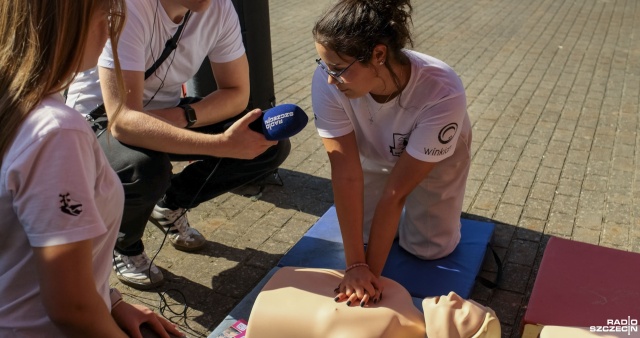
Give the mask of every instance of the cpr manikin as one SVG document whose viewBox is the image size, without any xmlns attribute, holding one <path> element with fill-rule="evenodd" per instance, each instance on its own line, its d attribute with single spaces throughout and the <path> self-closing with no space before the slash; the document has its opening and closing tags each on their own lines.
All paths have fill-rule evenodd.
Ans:
<svg viewBox="0 0 640 338">
<path fill-rule="evenodd" d="M 335 302 L 332 290 L 342 281 L 344 271 L 325 269 L 283 267 L 274 274 L 257 297 L 248 321 L 247 338 L 270 338 L 293 337 L 318 338 L 371 338 L 375 337 L 390 338 L 458 337 L 463 338 L 500 338 L 500 326 L 493 310 L 472 301 L 463 299 L 453 292 L 445 296 L 423 299 L 424 315 L 415 307 L 407 290 L 395 281 L 381 276 L 381 281 L 384 285 L 383 299 L 376 304 L 370 302 L 364 307 Z"/>
</svg>

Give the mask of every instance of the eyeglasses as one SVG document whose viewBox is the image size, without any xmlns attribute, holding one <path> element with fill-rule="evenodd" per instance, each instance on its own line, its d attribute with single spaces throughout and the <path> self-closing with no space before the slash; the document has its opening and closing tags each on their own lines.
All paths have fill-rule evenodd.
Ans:
<svg viewBox="0 0 640 338">
<path fill-rule="evenodd" d="M 319 58 L 315 60 L 319 67 L 323 69 L 328 75 L 335 79 L 338 83 L 343 84 L 344 82 L 341 77 L 356 61 L 359 61 L 359 59 L 356 59 L 352 62 L 345 68 L 338 72 L 329 70 L 328 68 L 322 60 L 322 59 Z"/>
</svg>

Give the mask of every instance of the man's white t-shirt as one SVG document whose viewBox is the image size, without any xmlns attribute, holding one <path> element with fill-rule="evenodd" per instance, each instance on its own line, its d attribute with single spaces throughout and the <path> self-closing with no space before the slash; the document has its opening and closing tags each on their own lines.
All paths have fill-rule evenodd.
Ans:
<svg viewBox="0 0 640 338">
<path fill-rule="evenodd" d="M 107 160 L 87 122 L 75 111 L 66 106 L 61 95 L 55 94 L 44 99 L 27 117 L 19 129 L 11 146 L 3 157 L 0 172 L 0 257 L 0 337 L 63 337 L 61 333 L 50 321 L 43 306 L 32 248 L 54 246 L 93 239 L 93 273 L 98 291 L 106 305 L 110 308 L 109 287 L 112 255 L 122 215 L 124 195 L 121 183 Z"/>
<path fill-rule="evenodd" d="M 406 151 L 409 155 L 418 160 L 437 164 L 428 176 L 408 197 L 400 224 L 400 243 L 406 249 L 421 257 L 430 259 L 450 252 L 457 245 L 459 238 L 460 215 L 470 160 L 471 127 L 466 108 L 466 98 L 463 83 L 453 69 L 439 59 L 414 51 L 404 50 L 411 63 L 411 75 L 407 85 L 399 97 L 383 104 L 377 103 L 369 94 L 350 100 L 334 85 L 327 83 L 327 73 L 319 68 L 315 71 L 312 82 L 312 103 L 315 116 L 315 124 L 320 136 L 324 138 L 336 138 L 354 131 L 365 178 L 365 196 L 364 241 L 368 240 L 368 233 L 374 210 L 387 178 L 402 153 Z"/>
<path fill-rule="evenodd" d="M 208 56 L 210 61 L 216 63 L 226 63 L 237 59 L 245 53 L 238 16 L 230 0 L 213 0 L 211 4 L 205 11 L 192 13 L 185 25 L 176 49 L 145 82 L 143 102 L 147 110 L 175 107 L 179 103 L 182 87 L 199 69 L 204 59 Z M 127 0 L 127 20 L 118 44 L 118 54 L 122 70 L 144 72 L 152 66 L 164 49 L 166 41 L 172 37 L 180 25 L 173 22 L 157 0 Z M 102 95 L 100 89 L 97 68 L 78 74 L 70 87 L 67 96 L 67 104 L 84 114 L 89 112 L 102 103 Z M 107 42 L 98 62 L 99 67 L 114 68 L 113 54 L 110 42 Z"/>
</svg>

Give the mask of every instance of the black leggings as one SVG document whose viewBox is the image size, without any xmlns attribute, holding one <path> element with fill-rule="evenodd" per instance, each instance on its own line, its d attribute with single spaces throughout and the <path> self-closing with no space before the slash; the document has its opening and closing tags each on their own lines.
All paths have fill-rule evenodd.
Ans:
<svg viewBox="0 0 640 338">
<path fill-rule="evenodd" d="M 171 204 L 184 208 L 193 208 L 206 201 L 258 179 L 278 168 L 286 159 L 290 151 L 290 140 L 282 140 L 252 160 L 245 160 L 197 155 L 174 155 L 126 145 L 116 140 L 108 133 L 103 133 L 98 139 L 112 167 L 118 175 L 124 187 L 125 197 L 124 213 L 116 246 L 116 251 L 128 256 L 140 255 L 144 250 L 142 239 L 146 224 L 156 204 L 164 195 Z M 222 133 L 236 118 L 192 130 L 203 133 L 214 134 Z M 177 174 L 173 175 L 171 161 L 194 161 Z M 204 182 L 218 163 L 218 167 L 207 183 L 203 186 Z"/>
</svg>

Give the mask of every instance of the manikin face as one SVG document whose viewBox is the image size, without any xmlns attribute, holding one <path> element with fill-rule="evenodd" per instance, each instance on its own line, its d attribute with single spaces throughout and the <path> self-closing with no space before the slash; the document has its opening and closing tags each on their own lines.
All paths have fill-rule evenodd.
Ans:
<svg viewBox="0 0 640 338">
<path fill-rule="evenodd" d="M 448 295 L 423 299 L 423 307 L 427 332 L 429 337 L 438 337 L 467 338 L 472 336 L 479 330 L 483 323 L 487 312 L 483 306 L 471 300 L 466 300 L 462 298 L 454 292 L 450 292 Z"/>
<path fill-rule="evenodd" d="M 327 49 L 320 44 L 316 43 L 315 46 L 319 56 L 328 70 L 340 74 L 341 83 L 335 78 L 326 73 L 328 83 L 334 85 L 346 96 L 351 99 L 363 96 L 372 90 L 372 85 L 374 82 L 375 74 L 372 69 L 366 66 L 361 62 L 352 57 L 341 58 L 338 54 L 331 50 Z"/>
</svg>

